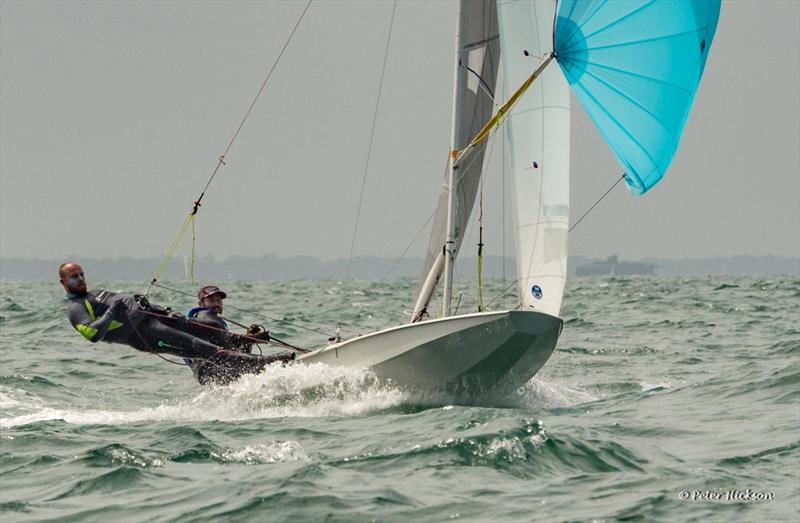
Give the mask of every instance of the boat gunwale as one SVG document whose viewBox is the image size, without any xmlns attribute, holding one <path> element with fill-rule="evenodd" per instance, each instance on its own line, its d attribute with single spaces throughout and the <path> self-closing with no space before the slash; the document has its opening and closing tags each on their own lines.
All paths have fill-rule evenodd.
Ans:
<svg viewBox="0 0 800 523">
<path fill-rule="evenodd" d="M 296 361 L 300 362 L 309 357 L 330 350 L 337 350 L 348 344 L 357 340 L 361 340 L 376 336 L 385 333 L 427 324 L 444 322 L 467 318 L 482 316 L 500 316 L 515 314 L 536 314 L 550 317 L 562 322 L 561 318 L 539 311 L 531 310 L 507 309 L 500 311 L 493 311 L 479 312 L 438 318 L 412 323 L 403 324 L 351 338 L 332 344 L 326 346 L 298 357 Z"/>
</svg>

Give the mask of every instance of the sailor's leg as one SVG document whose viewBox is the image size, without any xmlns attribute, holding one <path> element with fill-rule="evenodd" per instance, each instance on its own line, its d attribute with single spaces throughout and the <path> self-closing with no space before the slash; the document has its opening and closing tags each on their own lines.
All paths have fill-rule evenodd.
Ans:
<svg viewBox="0 0 800 523">
<path fill-rule="evenodd" d="M 229 383 L 244 374 L 257 374 L 268 364 L 279 361 L 284 363 L 293 360 L 293 355 L 265 356 L 248 354 L 232 350 L 223 349 L 197 337 L 169 326 L 155 319 L 147 319 L 140 324 L 133 336 L 132 345 L 141 350 L 168 353 L 193 359 L 200 364 L 196 377 L 201 384 L 212 383 Z"/>
<path fill-rule="evenodd" d="M 148 318 L 139 325 L 133 335 L 134 341 L 137 349 L 155 352 L 168 353 L 184 357 L 195 358 L 210 358 L 219 351 L 218 347 L 206 341 L 177 329 L 168 326 L 154 319 Z"/>
</svg>

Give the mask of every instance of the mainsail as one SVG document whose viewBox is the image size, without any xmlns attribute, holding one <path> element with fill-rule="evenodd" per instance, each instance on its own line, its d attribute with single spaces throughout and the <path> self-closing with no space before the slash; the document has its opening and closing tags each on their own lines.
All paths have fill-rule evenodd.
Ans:
<svg viewBox="0 0 800 523">
<path fill-rule="evenodd" d="M 458 51 L 458 62 L 456 84 L 459 91 L 456 95 L 457 103 L 455 119 L 457 127 L 454 131 L 454 150 L 464 148 L 491 117 L 493 110 L 493 99 L 500 54 L 498 35 L 497 9 L 494 1 L 461 0 L 459 7 L 459 30 L 461 34 L 461 47 Z M 421 288 L 415 309 L 415 319 L 418 319 L 418 313 L 426 308 L 444 268 L 444 257 L 443 248 L 447 239 L 448 189 L 446 176 L 436 212 L 423 271 Z M 486 142 L 475 148 L 474 152 L 457 170 L 454 186 L 455 202 L 453 218 L 455 226 L 455 244 L 453 248 L 453 257 L 457 255 L 474 204 L 480 181 Z"/>
<path fill-rule="evenodd" d="M 549 67 L 519 100 L 507 117 L 507 134 L 510 150 L 514 197 L 518 294 L 521 308 L 528 310 L 532 309 L 555 316 L 559 315 L 567 269 L 567 241 L 569 222 L 569 176 L 570 102 L 568 85 L 558 69 Z M 504 98 L 509 98 L 552 49 L 552 35 L 556 1 L 535 1 L 499 0 L 498 5 L 502 55 Z"/>
<path fill-rule="evenodd" d="M 571 87 L 624 169 L 626 182 L 634 194 L 643 194 L 661 179 L 673 158 L 706 62 L 720 12 L 720 0 L 670 1 L 629 0 L 622 2 L 609 2 L 605 0 L 559 0 L 555 27 L 555 51 L 558 62 Z"/>
</svg>

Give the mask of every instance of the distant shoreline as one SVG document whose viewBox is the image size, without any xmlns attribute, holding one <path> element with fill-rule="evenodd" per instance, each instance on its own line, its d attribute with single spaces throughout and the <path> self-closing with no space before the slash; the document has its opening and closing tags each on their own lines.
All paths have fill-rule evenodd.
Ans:
<svg viewBox="0 0 800 523">
<path fill-rule="evenodd" d="M 302 256 L 284 258 L 273 255 L 256 257 L 233 256 L 223 259 L 204 257 L 197 260 L 196 274 L 199 279 L 246 279 L 283 280 L 325 278 L 342 279 L 347 272 L 348 259 L 323 260 L 318 258 Z M 800 257 L 738 255 L 725 257 L 674 259 L 652 258 L 632 259 L 623 261 L 654 264 L 656 276 L 757 275 L 779 275 L 800 276 Z M 158 258 L 81 258 L 71 257 L 81 263 L 93 278 L 150 280 L 159 262 Z M 397 259 L 392 258 L 370 257 L 355 257 L 352 262 L 351 275 L 357 279 L 375 279 L 408 277 L 418 278 L 422 270 L 423 258 L 405 258 L 390 272 Z M 0 259 L 0 279 L 11 281 L 43 280 L 55 280 L 57 267 L 63 260 L 49 260 L 6 257 Z M 513 278 L 515 270 L 514 259 L 492 256 L 484 258 L 484 278 Z M 188 271 L 181 259 L 174 259 L 161 278 L 168 280 L 185 279 Z M 568 276 L 575 277 L 576 267 L 605 258 L 590 258 L 575 256 L 568 259 Z M 465 276 L 476 273 L 476 257 L 469 257 L 457 263 L 457 270 Z"/>
</svg>

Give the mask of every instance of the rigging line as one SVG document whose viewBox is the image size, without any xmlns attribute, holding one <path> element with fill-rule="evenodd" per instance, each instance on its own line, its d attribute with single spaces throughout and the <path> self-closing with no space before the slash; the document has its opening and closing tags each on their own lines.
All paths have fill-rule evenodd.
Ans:
<svg viewBox="0 0 800 523">
<path fill-rule="evenodd" d="M 625 178 L 625 174 L 623 174 L 588 210 L 583 214 L 579 220 L 568 229 L 568 232 L 572 232 L 583 219 L 604 199 L 619 183 L 621 181 Z"/>
<path fill-rule="evenodd" d="M 137 328 L 133 325 L 133 330 L 148 350 L 147 352 L 156 356 L 169 363 L 182 366 L 186 366 L 186 363 L 180 363 L 169 359 L 163 356 L 159 353 L 154 350 L 141 334 Z M 217 364 L 208 359 L 199 357 L 191 358 L 190 359 L 198 361 L 204 361 L 217 367 L 221 366 Z"/>
<path fill-rule="evenodd" d="M 502 160 L 502 165 L 501 169 L 502 177 L 502 192 L 501 196 L 502 216 L 502 279 L 504 286 L 506 279 L 506 222 L 507 218 L 506 213 L 506 126 L 503 126 L 503 133 L 501 154 Z"/>
<path fill-rule="evenodd" d="M 183 235 L 190 220 L 193 220 L 198 211 L 204 196 L 211 183 L 222 166 L 225 165 L 225 157 L 231 148 L 252 111 L 258 99 L 264 90 L 271 76 L 297 30 L 301 22 L 308 10 L 313 0 L 308 0 L 308 2 L 283 46 L 280 52 L 268 72 L 251 104 L 236 130 L 222 155 L 218 158 L 218 162 L 197 200 L 193 201 L 193 207 L 186 219 L 179 229 L 177 236 L 164 256 L 151 282 L 144 294 L 146 297 L 155 282 L 160 278 L 161 274 L 166 267 Z M 192 224 L 194 230 L 194 221 Z"/>
<path fill-rule="evenodd" d="M 473 154 L 469 156 L 469 163 L 462 167 L 459 162 L 460 174 L 453 187 L 448 187 L 445 189 L 449 192 L 458 187 L 461 179 L 466 175 L 468 171 L 478 158 L 479 154 Z M 486 149 L 489 149 L 488 155 L 491 156 L 497 134 L 497 130 L 500 126 L 500 123 L 486 132 L 484 139 L 488 139 L 489 144 L 484 146 L 484 156 L 481 161 L 485 161 Z M 464 239 L 468 242 L 470 238 L 465 234 L 461 237 L 455 252 L 460 252 L 460 246 L 464 243 Z M 473 150 L 473 144 L 461 151 L 457 160 L 463 160 L 467 149 Z M 473 118 L 477 117 L 477 113 L 474 110 L 478 103 L 477 96 L 473 108 Z M 467 223 L 467 229 L 465 233 L 473 232 L 471 228 L 472 222 Z M 477 76 L 482 81 L 481 77 L 467 66 L 463 66 Z M 460 268 L 463 269 L 463 258 L 462 256 Z M 494 100 L 492 94 L 487 91 L 487 94 Z M 458 274 L 456 274 L 453 280 L 457 279 Z M 483 180 L 483 172 L 480 179 Z M 488 57 L 492 58 L 491 52 Z M 461 272 L 457 269 L 456 273 Z"/>
<path fill-rule="evenodd" d="M 463 292 L 461 292 L 460 294 L 459 292 L 458 300 L 456 304 L 454 313 L 453 314 L 454 316 L 457 315 L 461 302 L 463 296 Z"/>
<path fill-rule="evenodd" d="M 483 240 L 483 191 L 484 179 L 482 175 L 480 182 L 479 213 L 479 230 L 478 249 L 477 272 L 478 296 L 478 312 L 484 311 L 483 294 L 483 249 L 484 245 Z"/>
<path fill-rule="evenodd" d="M 497 127 L 502 127 L 504 135 L 501 153 L 503 164 L 502 178 L 503 184 L 503 219 L 503 256 L 505 256 L 505 164 L 505 137 L 506 121 Z M 487 164 L 491 162 L 495 144 L 498 135 L 497 128 L 491 131 L 488 146 L 488 156 L 485 160 Z M 484 306 L 482 297 L 483 293 L 482 290 L 480 266 L 479 267 L 479 304 L 482 310 L 486 310 L 495 300 Z M 485 173 L 483 173 L 480 180 L 481 188 L 481 209 L 479 221 L 482 221 L 483 214 L 482 209 L 483 182 Z M 505 283 L 505 260 L 503 257 L 503 283 Z M 481 264 L 480 255 L 481 249 L 479 244 L 479 265 Z M 475 161 L 475 157 L 470 161 L 470 165 Z"/>
<path fill-rule="evenodd" d="M 230 141 L 224 152 L 220 157 L 217 165 L 205 186 L 198 201 L 200 201 L 217 173 L 222 165 L 226 165 L 224 159 L 231 148 L 252 111 L 258 99 L 264 90 L 270 78 L 296 32 L 302 20 L 306 14 L 313 0 L 309 0 L 306 5 L 296 23 L 290 34 L 268 72 L 258 91 Z"/>
<path fill-rule="evenodd" d="M 189 223 L 193 218 L 193 212 L 190 212 L 180 227 L 178 233 L 171 244 L 167 251 L 162 258 L 157 269 L 153 279 L 147 289 L 144 295 L 148 295 L 150 289 L 160 276 L 165 269 L 176 249 Z"/>
<path fill-rule="evenodd" d="M 261 343 L 268 343 L 273 344 L 277 346 L 286 347 L 303 352 L 310 352 L 310 350 L 302 348 L 292 345 L 285 341 L 274 337 L 270 335 L 267 340 L 265 340 Z M 248 330 L 249 332 L 250 327 L 241 323 L 235 321 L 225 316 L 219 315 L 224 321 L 229 322 L 240 327 Z M 253 341 L 254 345 L 255 344 L 260 347 L 259 342 Z M 243 336 L 235 333 L 230 333 L 236 336 Z M 253 338 L 251 339 L 255 340 L 261 338 Z M 246 334 L 245 336 L 250 337 Z"/>
<path fill-rule="evenodd" d="M 178 362 L 167 358 L 156 352 L 152 352 L 150 353 L 154 355 L 169 363 L 176 365 L 177 365 L 184 367 L 188 365 L 184 362 Z"/>
<path fill-rule="evenodd" d="M 502 241 L 503 245 L 502 250 L 502 280 L 504 285 L 506 280 L 506 244 L 505 240 L 506 210 L 506 151 L 507 143 L 506 139 L 507 127 L 507 120 L 502 126 L 503 135 L 501 152 L 502 164 L 502 206 L 503 210 L 502 223 L 503 234 Z M 510 289 L 513 288 L 517 281 L 516 279 L 512 279 L 511 283 L 501 291 L 501 293 L 486 304 L 483 310 L 488 310 L 495 302 L 507 294 Z M 494 141 L 497 135 L 496 131 L 492 138 L 491 146 L 493 151 Z"/>
<path fill-rule="evenodd" d="M 483 165 L 487 165 L 491 160 L 497 135 L 493 130 L 484 148 L 484 155 L 481 166 L 482 170 L 479 180 L 480 191 L 481 197 L 479 202 L 480 212 L 480 216 L 478 222 L 482 224 L 482 205 L 483 183 L 484 178 L 488 175 L 488 169 L 483 172 Z M 473 225 L 475 221 L 467 220 L 464 232 L 458 239 L 457 244 L 456 253 L 460 254 L 462 246 L 468 245 L 474 237 L 475 229 Z M 462 279 L 466 262 L 465 258 L 462 255 L 456 262 L 456 268 L 454 276 L 454 283 Z M 457 183 L 466 175 L 468 170 L 478 160 L 478 155 L 473 155 L 463 171 L 460 174 Z M 480 254 L 481 250 L 479 247 L 479 258 L 478 262 L 480 265 Z"/>
<path fill-rule="evenodd" d="M 452 188 L 445 184 L 442 188 L 445 194 L 458 187 L 462 179 L 467 175 L 469 170 L 477 159 L 478 155 L 471 155 L 468 159 L 469 161 L 462 169 L 460 165 L 458 177 L 455 181 Z M 460 235 L 458 240 L 457 240 L 455 252 L 457 257 L 461 245 L 469 242 L 469 239 L 468 235 L 471 231 L 472 222 L 468 220 L 466 225 L 466 229 L 463 235 Z M 459 265 L 456 264 L 454 272 L 453 284 L 458 280 L 458 273 L 460 272 Z M 490 131 L 490 141 L 493 141 L 495 134 L 495 130 Z M 438 205 L 434 213 L 434 214 L 438 213 L 439 209 Z M 427 268 L 428 273 L 432 268 L 432 266 Z M 446 174 L 449 164 L 448 164 L 445 169 Z M 463 258 L 460 263 L 462 263 L 461 268 L 463 268 Z M 433 294 L 431 294 L 431 299 L 433 299 Z"/>
<path fill-rule="evenodd" d="M 463 233 L 457 238 L 456 245 L 455 256 L 457 257 L 454 263 L 453 288 L 458 284 L 465 280 L 466 268 L 466 260 L 465 256 L 461 256 L 462 248 L 471 244 L 475 236 L 475 232 L 474 220 L 467 220 Z M 477 154 L 471 158 L 467 170 L 477 159 Z M 466 175 L 466 170 L 460 174 L 459 180 Z M 484 173 L 482 173 L 479 182 L 482 185 Z M 493 137 L 496 135 L 492 135 L 492 144 L 487 144 L 487 148 L 493 145 Z M 473 207 L 478 203 L 473 202 Z M 460 292 L 463 296 L 464 291 Z M 472 216 L 472 211 L 469 216 Z"/>
<path fill-rule="evenodd" d="M 220 327 L 216 327 L 197 320 L 193 318 L 187 318 L 187 323 L 193 326 L 207 330 L 220 332 L 231 336 L 238 339 L 247 341 L 256 344 L 267 344 L 276 345 L 282 347 L 291 348 L 300 352 L 310 352 L 310 350 L 291 345 L 282 340 L 270 337 L 266 340 L 264 340 L 247 335 L 238 334 L 227 330 Z M 140 310 L 141 314 L 158 318 L 169 318 L 169 316 L 164 314 Z M 226 351 L 231 349 L 222 349 Z"/>
<path fill-rule="evenodd" d="M 494 303 L 499 299 L 507 294 L 510 289 L 513 288 L 517 281 L 516 279 L 513 279 L 511 283 L 506 288 L 501 291 L 501 293 L 494 298 L 486 305 L 486 309 L 487 309 Z"/>
<path fill-rule="evenodd" d="M 464 271 L 465 260 L 463 256 L 458 258 L 464 245 L 468 245 L 473 236 L 474 230 L 473 225 L 474 221 L 465 219 L 465 230 L 456 239 L 454 255 L 457 259 L 454 262 L 454 267 L 453 284 L 459 281 Z M 480 155 L 476 154 L 470 157 L 468 162 L 460 172 L 458 178 L 455 180 L 454 187 L 458 195 L 459 185 L 461 181 L 468 173 L 470 168 L 474 165 Z M 489 139 L 493 141 L 494 135 L 493 133 Z M 470 217 L 472 214 L 472 208 L 470 208 Z M 473 200 L 473 209 L 476 203 Z M 481 180 L 484 174 L 481 173 Z"/>
<path fill-rule="evenodd" d="M 406 254 L 411 247 L 416 241 L 436 214 L 436 210 L 433 211 L 425 222 L 420 228 L 416 234 L 397 259 L 393 265 L 389 270 L 380 283 L 382 284 L 386 282 L 386 281 L 394 270 L 399 264 Z"/>
<path fill-rule="evenodd" d="M 382 93 L 382 88 L 385 76 L 386 65 L 388 61 L 388 55 L 396 10 L 397 0 L 394 0 L 392 10 L 384 53 L 383 62 L 379 83 L 378 90 L 373 117 L 361 186 L 353 232 L 346 274 L 343 286 L 343 290 L 345 290 L 351 274 L 353 255 L 357 236 L 365 189 L 371 156 L 375 131 Z M 340 314 L 336 337 L 340 338 L 341 314 Z"/>
<path fill-rule="evenodd" d="M 192 215 L 191 223 L 192 227 L 192 243 L 191 252 L 192 256 L 191 261 L 191 281 L 193 285 L 196 282 L 195 275 L 196 249 L 196 238 L 195 215 Z"/>
<path fill-rule="evenodd" d="M 393 265 L 381 281 L 382 284 L 388 279 L 391 274 L 398 265 L 408 251 L 416 241 L 427 226 L 437 213 L 438 211 L 438 206 L 430 215 L 404 250 L 399 256 Z M 456 181 L 458 184 L 466 174 L 466 169 L 460 173 L 459 177 Z M 443 176 L 445 176 L 449 165 L 449 157 L 445 164 Z"/>
<path fill-rule="evenodd" d="M 483 221 L 483 193 L 484 179 L 488 174 L 488 169 L 482 172 L 479 178 L 480 198 L 478 203 L 479 207 L 479 232 L 478 255 L 477 262 L 478 278 L 479 312 L 486 309 L 483 305 L 482 251 L 483 243 L 482 239 Z M 498 135 L 495 129 L 493 130 L 484 149 L 483 165 L 488 165 L 492 157 L 495 143 Z M 459 239 L 457 252 L 460 252 L 461 246 L 469 244 L 472 239 L 475 232 L 472 221 L 468 221 L 464 235 Z M 454 278 L 454 282 L 460 279 L 464 271 L 465 261 L 463 255 L 456 263 L 457 270 Z M 460 175 L 459 180 L 466 175 L 466 170 L 470 168 L 477 159 L 477 154 L 471 158 L 465 170 Z"/>
<path fill-rule="evenodd" d="M 386 281 L 411 247 L 416 241 L 427 226 L 437 213 L 438 208 L 437 206 L 429 216 L 425 222 L 420 228 L 414 237 L 409 243 L 404 250 L 396 260 L 393 265 L 381 281 L 381 284 L 386 282 Z M 443 176 L 446 176 L 449 165 L 449 156 L 445 162 Z"/>
<path fill-rule="evenodd" d="M 242 309 L 226 303 L 224 306 L 231 309 L 247 314 L 253 315 L 267 320 L 287 325 L 325 336 L 330 338 L 330 334 L 306 327 L 289 321 L 284 319 L 279 319 L 271 317 L 255 312 L 256 311 Z M 190 297 L 196 298 L 195 294 L 184 291 L 167 286 L 157 282 L 152 285 L 157 287 Z M 226 320 L 230 320 L 229 318 L 225 318 Z"/>
<path fill-rule="evenodd" d="M 384 80 L 392 31 L 396 10 L 397 0 L 394 0 L 384 53 L 383 62 L 379 83 L 378 91 L 368 145 L 368 147 L 357 210 L 356 217 L 351 245 L 345 282 L 349 279 L 351 271 L 353 256 L 362 206 L 371 155 L 373 144 L 374 136 L 382 93 L 382 88 Z"/>
</svg>

